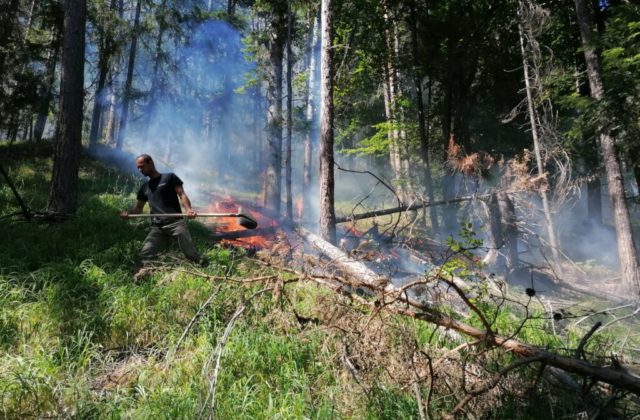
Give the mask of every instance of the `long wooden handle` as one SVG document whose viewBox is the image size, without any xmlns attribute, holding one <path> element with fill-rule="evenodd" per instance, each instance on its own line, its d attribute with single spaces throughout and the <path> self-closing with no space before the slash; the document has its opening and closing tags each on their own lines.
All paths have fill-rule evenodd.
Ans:
<svg viewBox="0 0 640 420">
<path fill-rule="evenodd" d="M 195 217 L 236 217 L 238 224 L 248 229 L 256 229 L 258 225 L 257 221 L 251 217 L 247 215 L 240 213 L 196 213 Z M 184 213 L 166 213 L 164 214 L 129 214 L 127 218 L 139 218 L 162 217 L 190 217 Z"/>
<path fill-rule="evenodd" d="M 154 214 L 148 214 L 129 214 L 128 217 L 133 218 L 138 218 L 161 217 L 188 217 L 187 213 L 176 213 Z M 196 213 L 195 217 L 245 217 L 251 219 L 251 217 L 243 214 L 237 213 Z"/>
</svg>

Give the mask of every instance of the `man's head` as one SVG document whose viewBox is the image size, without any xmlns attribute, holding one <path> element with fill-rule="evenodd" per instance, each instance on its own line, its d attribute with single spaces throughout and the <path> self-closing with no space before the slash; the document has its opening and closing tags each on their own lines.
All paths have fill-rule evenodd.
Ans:
<svg viewBox="0 0 640 420">
<path fill-rule="evenodd" d="M 156 173 L 156 169 L 153 160 L 150 155 L 146 154 L 140 154 L 136 159 L 136 166 L 138 170 L 142 175 L 150 177 Z"/>
</svg>

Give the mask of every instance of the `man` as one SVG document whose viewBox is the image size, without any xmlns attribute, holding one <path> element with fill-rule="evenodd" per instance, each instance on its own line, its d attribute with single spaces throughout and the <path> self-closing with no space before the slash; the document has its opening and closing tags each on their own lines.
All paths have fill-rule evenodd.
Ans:
<svg viewBox="0 0 640 420">
<path fill-rule="evenodd" d="M 176 238 L 181 249 L 188 259 L 202 265 L 206 265 L 206 261 L 195 248 L 185 220 L 181 217 L 173 217 L 161 216 L 162 214 L 177 213 L 182 213 L 180 203 L 184 209 L 188 218 L 194 218 L 198 214 L 192 209 L 190 200 L 183 188 L 183 181 L 173 173 L 158 173 L 152 158 L 147 154 L 142 154 L 136 158 L 136 166 L 139 172 L 150 179 L 142 185 L 137 194 L 137 201 L 134 207 L 128 211 L 121 212 L 120 217 L 127 220 L 130 214 L 141 214 L 146 203 L 150 205 L 151 214 L 158 215 L 151 218 L 151 229 L 146 238 L 138 256 L 141 267 L 134 277 L 138 279 L 151 273 L 149 264 L 161 250 L 167 246 L 171 238 Z"/>
</svg>

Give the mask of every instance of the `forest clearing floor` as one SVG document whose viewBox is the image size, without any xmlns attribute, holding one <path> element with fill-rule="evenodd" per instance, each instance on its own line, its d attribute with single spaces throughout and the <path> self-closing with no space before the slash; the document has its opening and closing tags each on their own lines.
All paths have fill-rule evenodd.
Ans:
<svg viewBox="0 0 640 420">
<path fill-rule="evenodd" d="M 299 418 L 395 419 L 400 418 L 553 418 L 591 416 L 631 418 L 638 413 L 638 399 L 620 387 L 573 374 L 553 372 L 535 359 L 524 363 L 508 351 L 435 324 L 403 315 L 404 305 L 380 305 L 380 295 L 348 294 L 348 287 L 334 288 L 339 279 L 334 263 L 308 251 L 301 257 L 317 270 L 309 270 L 289 253 L 294 241 L 276 233 L 263 252 L 211 241 L 211 225 L 189 222 L 196 244 L 212 262 L 206 269 L 186 262 L 175 248 L 158 260 L 152 276 L 136 284 L 132 278 L 133 262 L 147 231 L 146 223 L 120 221 L 118 213 L 132 204 L 139 180 L 85 158 L 80 169 L 78 214 L 68 219 L 24 221 L 8 186 L 0 182 L 0 228 L 5 239 L 0 247 L 0 417 L 157 418 L 232 418 L 236 419 Z M 612 318 L 607 314 L 570 313 L 579 298 L 548 308 L 542 285 L 541 296 L 530 297 L 514 286 L 508 297 L 488 294 L 481 283 L 465 277 L 474 304 L 499 334 L 569 357 L 581 350 L 581 362 L 632 369 L 639 350 L 634 319 L 622 319 L 583 340 L 597 316 Z M 51 164 L 51 152 L 28 153 L 31 145 L 18 146 L 3 163 L 29 209 L 45 209 Z M 438 310 L 478 329 L 483 325 L 475 311 L 458 312 L 444 300 Z M 608 311 L 622 318 L 624 308 Z M 386 262 L 373 262 L 375 267 L 386 269 Z"/>
</svg>

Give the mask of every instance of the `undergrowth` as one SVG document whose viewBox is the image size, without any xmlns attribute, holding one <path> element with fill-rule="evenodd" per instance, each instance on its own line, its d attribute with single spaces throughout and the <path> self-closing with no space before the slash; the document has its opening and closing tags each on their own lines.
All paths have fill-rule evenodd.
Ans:
<svg viewBox="0 0 640 420">
<path fill-rule="evenodd" d="M 19 217 L 3 217 L 20 211 L 6 182 L 0 181 L 0 350 L 0 416 L 5 418 L 54 417 L 101 418 L 196 418 L 209 416 L 214 356 L 224 331 L 238 307 L 247 306 L 224 346 L 215 397 L 215 416 L 222 419 L 291 418 L 359 418 L 382 419 L 418 418 L 426 403 L 429 413 L 437 419 L 458 403 L 460 377 L 448 376 L 462 360 L 474 355 L 468 348 L 449 354 L 449 350 L 461 345 L 460 338 L 422 322 L 363 309 L 347 299 L 274 268 L 264 266 L 246 257 L 244 250 L 224 248 L 209 241 L 206 229 L 192 222 L 191 227 L 197 247 L 205 252 L 213 263 L 204 269 L 190 265 L 175 247 L 164 256 L 152 277 L 138 284 L 132 278 L 133 262 L 146 233 L 146 224 L 120 220 L 118 212 L 131 206 L 139 180 L 84 158 L 80 172 L 80 203 L 76 216 L 61 222 L 25 221 Z M 526 418 L 571 415 L 581 411 L 581 399 L 561 392 L 546 392 L 546 383 L 535 383 L 535 368 L 514 376 L 473 406 L 479 417 Z M 19 146 L 15 149 L 2 148 L 2 154 L 13 157 L 3 164 L 26 204 L 34 211 L 45 208 L 51 165 L 50 152 L 28 153 Z M 521 326 L 521 314 L 503 309 L 495 313 L 495 325 L 501 334 L 515 333 L 531 343 L 559 349 L 575 344 L 581 337 L 576 333 L 561 340 L 549 328 L 549 319 L 534 316 Z M 488 352 L 474 359 L 473 366 L 489 375 L 496 363 L 507 355 Z M 426 375 L 435 359 L 446 373 Z M 267 276 L 278 279 L 267 284 L 242 280 Z M 274 290 L 246 300 L 264 287 Z M 589 345 L 602 345 L 604 338 Z"/>
</svg>

